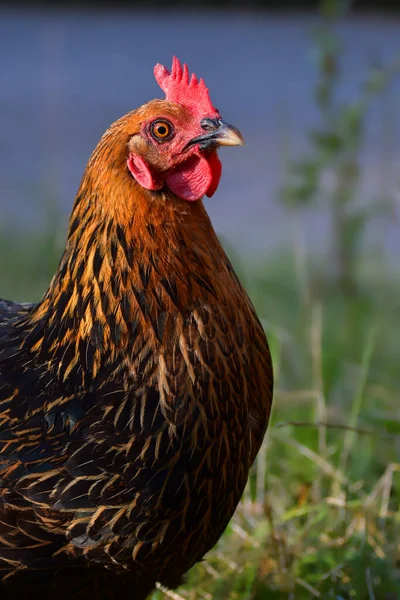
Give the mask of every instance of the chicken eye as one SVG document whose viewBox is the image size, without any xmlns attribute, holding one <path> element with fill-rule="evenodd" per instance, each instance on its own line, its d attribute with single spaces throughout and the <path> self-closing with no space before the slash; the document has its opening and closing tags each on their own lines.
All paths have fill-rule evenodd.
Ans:
<svg viewBox="0 0 400 600">
<path fill-rule="evenodd" d="M 173 130 L 171 124 L 166 121 L 157 121 L 151 125 L 151 133 L 154 138 L 158 140 L 163 140 L 171 136 Z"/>
</svg>

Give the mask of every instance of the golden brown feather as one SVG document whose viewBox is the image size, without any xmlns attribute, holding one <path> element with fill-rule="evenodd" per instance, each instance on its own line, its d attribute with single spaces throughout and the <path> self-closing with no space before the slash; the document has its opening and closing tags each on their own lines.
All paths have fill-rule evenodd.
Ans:
<svg viewBox="0 0 400 600">
<path fill-rule="evenodd" d="M 37 306 L 0 302 L 0 598 L 29 598 L 35 588 L 42 598 L 94 598 L 145 599 L 158 581 L 171 588 L 180 584 L 183 574 L 206 554 L 222 534 L 239 501 L 268 423 L 272 394 L 272 367 L 265 335 L 255 312 L 216 236 L 202 202 L 185 202 L 164 187 L 156 192 L 142 188 L 126 167 L 126 159 L 133 137 L 153 166 L 157 161 L 137 138 L 143 121 L 161 113 L 165 118 L 189 120 L 185 107 L 165 101 L 154 101 L 120 119 L 105 133 L 88 164 L 72 212 L 66 249 L 47 293 Z"/>
</svg>

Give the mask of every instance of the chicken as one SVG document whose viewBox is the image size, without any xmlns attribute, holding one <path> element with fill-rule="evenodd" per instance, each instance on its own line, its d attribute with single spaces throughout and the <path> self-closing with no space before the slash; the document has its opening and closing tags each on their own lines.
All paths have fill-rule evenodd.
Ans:
<svg viewBox="0 0 400 600">
<path fill-rule="evenodd" d="M 172 589 L 180 585 L 183 575 L 211 549 L 224 531 L 240 499 L 267 426 L 272 398 L 272 366 L 265 334 L 253 308 L 215 234 L 200 198 L 214 195 L 222 173 L 217 147 L 244 143 L 239 131 L 224 122 L 211 103 L 206 85 L 174 58 L 171 73 L 162 65 L 155 66 L 155 77 L 167 97 L 149 102 L 118 120 L 105 132 L 88 163 L 73 208 L 65 251 L 48 291 L 37 305 L 21 305 L 0 300 L 0 599 L 32 598 L 145 600 L 158 582 Z"/>
</svg>

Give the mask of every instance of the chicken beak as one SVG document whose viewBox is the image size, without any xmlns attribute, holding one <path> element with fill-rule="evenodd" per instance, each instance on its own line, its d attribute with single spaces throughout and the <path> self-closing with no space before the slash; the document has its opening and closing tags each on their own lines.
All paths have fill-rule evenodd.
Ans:
<svg viewBox="0 0 400 600">
<path fill-rule="evenodd" d="M 192 139 L 187 146 L 187 147 L 199 144 L 202 150 L 224 146 L 240 146 L 244 145 L 244 138 L 238 129 L 233 126 L 228 124 L 221 120 L 220 120 L 216 128 Z"/>
<path fill-rule="evenodd" d="M 244 139 L 242 135 L 238 129 L 233 126 L 226 123 L 222 121 L 220 126 L 212 135 L 213 142 L 217 146 L 240 146 L 244 145 Z"/>
</svg>

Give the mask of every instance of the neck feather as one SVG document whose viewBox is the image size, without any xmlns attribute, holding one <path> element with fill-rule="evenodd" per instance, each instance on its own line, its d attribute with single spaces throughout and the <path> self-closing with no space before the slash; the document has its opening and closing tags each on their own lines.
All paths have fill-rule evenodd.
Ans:
<svg viewBox="0 0 400 600">
<path fill-rule="evenodd" d="M 76 199 L 71 217 L 66 249 L 58 269 L 44 298 L 30 316 L 28 349 L 53 360 L 63 380 L 78 369 L 84 379 L 90 371 L 95 376 L 108 364 L 115 364 L 116 355 L 145 359 L 151 345 L 161 347 L 173 336 L 164 334 L 169 329 L 170 333 L 186 310 L 199 297 L 205 303 L 223 291 L 227 259 L 217 239 L 202 202 L 188 203 L 170 194 L 144 190 L 125 172 L 119 186 L 111 185 L 114 180 L 112 170 L 107 174 L 103 174 L 103 185 L 85 174 Z"/>
</svg>

